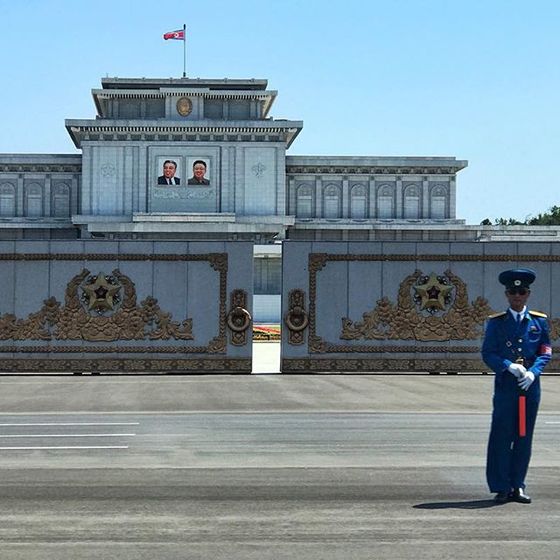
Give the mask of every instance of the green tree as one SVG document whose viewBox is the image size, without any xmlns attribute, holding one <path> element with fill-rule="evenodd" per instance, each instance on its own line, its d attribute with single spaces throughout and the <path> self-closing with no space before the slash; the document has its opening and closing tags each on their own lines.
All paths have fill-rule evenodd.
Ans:
<svg viewBox="0 0 560 560">
<path fill-rule="evenodd" d="M 505 219 L 507 218 L 500 218 L 495 220 L 495 224 L 498 225 L 504 226 L 515 225 L 523 225 L 524 223 L 517 220 L 513 218 Z"/>
<path fill-rule="evenodd" d="M 496 218 L 494 221 L 494 225 L 506 226 L 513 225 L 560 225 L 560 206 L 554 205 L 547 212 L 541 213 L 534 217 L 528 217 L 522 222 L 512 218 Z M 490 218 L 485 218 L 481 223 L 481 225 L 492 225 Z"/>
<path fill-rule="evenodd" d="M 536 216 L 525 221 L 529 225 L 560 225 L 560 207 L 555 205 L 550 208 L 549 212 L 541 213 Z"/>
</svg>

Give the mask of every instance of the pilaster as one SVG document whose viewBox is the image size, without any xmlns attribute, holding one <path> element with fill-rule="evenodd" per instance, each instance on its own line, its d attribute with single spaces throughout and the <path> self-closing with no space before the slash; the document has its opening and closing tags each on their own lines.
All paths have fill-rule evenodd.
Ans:
<svg viewBox="0 0 560 560">
<path fill-rule="evenodd" d="M 342 198 L 342 218 L 349 218 L 349 200 L 350 196 L 349 187 L 349 181 L 347 176 L 344 176 L 342 180 L 342 190 L 341 194 Z"/>
<path fill-rule="evenodd" d="M 422 212 L 421 217 L 424 219 L 430 218 L 430 209 L 429 186 L 429 181 L 427 176 L 423 176 L 422 181 Z"/>
<path fill-rule="evenodd" d="M 369 218 L 377 218 L 377 202 L 376 183 L 375 178 L 369 178 Z"/>
<path fill-rule="evenodd" d="M 402 179 L 401 175 L 396 177 L 395 210 L 395 219 L 402 219 L 404 215 L 403 208 L 403 194 Z"/>
<path fill-rule="evenodd" d="M 275 149 L 276 157 L 276 182 L 277 180 L 276 189 L 276 204 L 275 215 L 286 215 L 286 194 L 285 159 L 283 149 L 278 147 Z"/>
<path fill-rule="evenodd" d="M 456 176 L 451 176 L 449 180 L 449 199 L 448 218 L 452 219 L 456 218 Z"/>
<path fill-rule="evenodd" d="M 288 180 L 288 188 L 287 199 L 288 201 L 287 214 L 291 215 L 295 215 L 297 210 L 296 187 L 295 180 L 292 176 Z"/>
<path fill-rule="evenodd" d="M 19 174 L 17 179 L 16 198 L 15 202 L 16 204 L 15 212 L 15 216 L 20 217 L 24 216 L 24 178 L 23 174 Z"/>
<path fill-rule="evenodd" d="M 77 175 L 73 175 L 71 180 L 70 203 L 70 211 L 71 215 L 79 214 L 80 200 L 80 183 Z"/>
<path fill-rule="evenodd" d="M 315 183 L 315 218 L 322 218 L 322 204 L 323 200 L 322 185 L 322 176 L 316 176 Z"/>
<path fill-rule="evenodd" d="M 51 216 L 51 185 L 52 183 L 51 174 L 45 174 L 45 180 L 43 194 L 44 198 L 43 203 L 43 208 L 44 216 Z"/>
</svg>

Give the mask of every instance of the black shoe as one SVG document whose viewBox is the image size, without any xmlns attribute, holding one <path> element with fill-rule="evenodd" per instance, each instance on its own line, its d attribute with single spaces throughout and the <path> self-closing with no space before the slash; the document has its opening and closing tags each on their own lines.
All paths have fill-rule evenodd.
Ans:
<svg viewBox="0 0 560 560">
<path fill-rule="evenodd" d="M 533 501 L 532 500 L 528 495 L 526 495 L 523 488 L 515 488 L 509 495 L 509 499 L 516 502 L 525 504 L 529 504 Z"/>
<path fill-rule="evenodd" d="M 498 504 L 503 504 L 507 503 L 510 499 L 510 493 L 506 492 L 499 492 L 495 495 L 494 500 L 494 502 Z"/>
</svg>

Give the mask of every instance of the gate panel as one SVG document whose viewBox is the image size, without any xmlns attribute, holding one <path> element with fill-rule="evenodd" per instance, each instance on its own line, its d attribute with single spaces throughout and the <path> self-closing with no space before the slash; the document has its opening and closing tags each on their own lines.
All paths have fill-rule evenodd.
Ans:
<svg viewBox="0 0 560 560">
<path fill-rule="evenodd" d="M 560 303 L 554 296 L 553 288 L 559 280 L 560 245 L 552 243 L 465 243 L 297 242 L 283 243 L 283 267 L 281 372 L 373 371 L 482 372 L 488 370 L 479 356 L 486 318 L 490 314 L 507 308 L 504 290 L 497 280 L 500 271 L 517 267 L 531 267 L 538 273 L 528 307 L 549 314 L 553 344 L 557 343 L 560 330 Z M 547 371 L 558 370 L 560 363 L 555 357 Z"/>
<path fill-rule="evenodd" d="M 98 241 L 46 242 L 19 241 L 0 243 L 0 372 L 251 372 L 252 364 L 252 338 L 253 244 L 241 242 L 120 242 Z"/>
</svg>

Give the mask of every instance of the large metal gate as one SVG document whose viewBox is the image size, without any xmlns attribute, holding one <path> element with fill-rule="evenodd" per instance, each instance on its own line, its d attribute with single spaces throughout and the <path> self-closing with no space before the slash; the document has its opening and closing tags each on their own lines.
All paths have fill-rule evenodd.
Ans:
<svg viewBox="0 0 560 560">
<path fill-rule="evenodd" d="M 0 243 L 0 372 L 250 372 L 252 367 L 252 336 L 251 321 L 253 270 L 253 244 L 243 242 L 125 242 L 95 241 L 49 242 L 18 241 Z"/>
<path fill-rule="evenodd" d="M 556 297 L 555 287 L 560 285 L 560 245 L 552 243 L 509 243 L 443 242 L 391 243 L 285 242 L 283 246 L 282 335 L 281 372 L 377 371 L 482 372 L 488 370 L 479 357 L 486 316 L 506 307 L 503 287 L 497 281 L 498 274 L 505 269 L 521 266 L 536 269 L 537 277 L 529 304 L 530 308 L 549 313 L 553 345 L 558 341 L 560 330 L 560 299 Z M 560 362 L 555 357 L 548 370 L 559 370 Z"/>
</svg>

